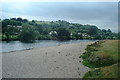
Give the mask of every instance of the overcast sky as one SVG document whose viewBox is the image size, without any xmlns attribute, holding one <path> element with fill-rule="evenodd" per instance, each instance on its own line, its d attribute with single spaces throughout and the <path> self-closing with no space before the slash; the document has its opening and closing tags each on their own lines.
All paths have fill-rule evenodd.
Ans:
<svg viewBox="0 0 120 80">
<path fill-rule="evenodd" d="M 2 11 L 1 10 L 0 13 L 2 12 L 2 13 L 2 19 L 6 18 L 19 17 L 26 18 L 30 20 L 34 19 L 35 20 L 49 21 L 64 20 L 71 22 L 85 24 L 93 24 L 100 28 L 101 29 L 110 29 L 114 32 L 117 32 L 118 30 L 118 3 L 116 2 L 19 2 L 15 1 L 17 2 L 2 2 Z"/>
</svg>

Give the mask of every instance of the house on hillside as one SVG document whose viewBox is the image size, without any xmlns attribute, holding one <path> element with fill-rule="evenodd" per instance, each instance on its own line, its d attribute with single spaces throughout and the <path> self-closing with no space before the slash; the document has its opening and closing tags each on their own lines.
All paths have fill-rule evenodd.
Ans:
<svg viewBox="0 0 120 80">
<path fill-rule="evenodd" d="M 22 28 L 22 26 L 21 26 L 17 26 L 15 27 Z"/>
<path fill-rule="evenodd" d="M 76 33 L 79 35 L 83 34 L 79 32 L 80 33 Z"/>
<path fill-rule="evenodd" d="M 53 35 L 53 34 L 57 35 L 57 31 L 51 31 L 50 30 L 49 35 Z"/>
<path fill-rule="evenodd" d="M 85 37 L 89 37 L 91 36 L 86 33 L 83 33 L 82 36 Z"/>
<path fill-rule="evenodd" d="M 22 28 L 22 26 L 18 26 L 8 25 L 7 26 L 11 27 L 9 26 L 13 27 Z"/>
<path fill-rule="evenodd" d="M 74 34 L 71 32 L 70 35 L 71 36 Z"/>
</svg>

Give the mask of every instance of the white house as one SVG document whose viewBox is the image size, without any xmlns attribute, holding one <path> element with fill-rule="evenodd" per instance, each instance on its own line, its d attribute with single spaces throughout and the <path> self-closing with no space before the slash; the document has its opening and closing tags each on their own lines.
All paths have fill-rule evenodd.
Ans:
<svg viewBox="0 0 120 80">
<path fill-rule="evenodd" d="M 82 36 L 85 37 L 90 37 L 87 33 L 83 33 Z"/>
<path fill-rule="evenodd" d="M 50 35 L 55 34 L 57 35 L 57 32 L 55 31 L 50 31 L 49 33 Z"/>
</svg>

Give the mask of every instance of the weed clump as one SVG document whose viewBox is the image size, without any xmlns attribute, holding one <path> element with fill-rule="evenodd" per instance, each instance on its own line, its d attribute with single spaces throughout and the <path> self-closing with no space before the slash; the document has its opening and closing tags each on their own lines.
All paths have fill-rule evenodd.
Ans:
<svg viewBox="0 0 120 80">
<path fill-rule="evenodd" d="M 114 64 L 114 59 L 110 56 L 106 54 L 100 53 L 98 54 L 90 55 L 88 59 L 89 63 L 97 67 L 109 66 L 110 65 Z"/>
</svg>

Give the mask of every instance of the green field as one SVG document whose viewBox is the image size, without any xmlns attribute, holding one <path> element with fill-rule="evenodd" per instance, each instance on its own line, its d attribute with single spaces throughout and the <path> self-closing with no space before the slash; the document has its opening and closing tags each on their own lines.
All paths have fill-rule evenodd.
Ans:
<svg viewBox="0 0 120 80">
<path fill-rule="evenodd" d="M 84 78 L 117 78 L 118 76 L 118 64 L 120 60 L 118 59 L 118 55 L 119 51 L 118 46 L 119 41 L 117 40 L 106 40 L 102 41 L 99 41 L 90 45 L 87 46 L 85 53 L 81 56 L 83 59 L 83 64 L 86 66 L 91 68 L 91 71 L 90 71 L 85 74 Z"/>
</svg>

